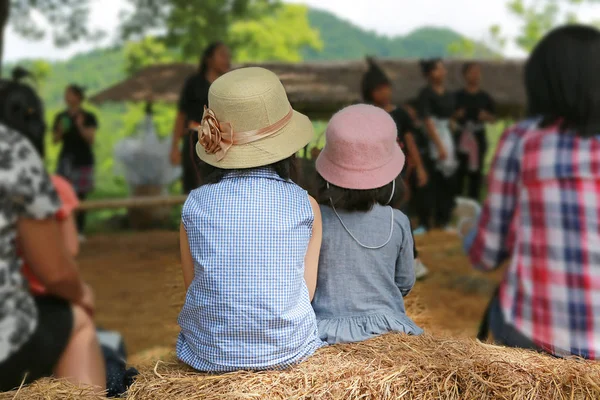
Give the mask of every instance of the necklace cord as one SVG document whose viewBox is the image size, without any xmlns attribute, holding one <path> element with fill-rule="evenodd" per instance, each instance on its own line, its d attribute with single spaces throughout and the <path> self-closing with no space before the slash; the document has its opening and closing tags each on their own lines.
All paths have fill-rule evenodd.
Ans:
<svg viewBox="0 0 600 400">
<path fill-rule="evenodd" d="M 376 250 L 385 247 L 391 240 L 393 234 L 393 230 L 394 216 L 393 208 L 388 206 L 391 212 L 390 229 L 389 235 L 386 241 L 382 244 L 378 246 L 368 246 L 359 241 L 352 233 L 345 224 L 336 209 L 333 201 L 331 197 L 329 199 L 332 208 L 334 212 L 341 224 L 344 229 L 358 245 L 366 249 L 372 250 Z M 329 189 L 329 182 L 327 182 L 327 189 Z M 394 190 L 392 190 L 392 197 L 394 193 Z"/>
</svg>

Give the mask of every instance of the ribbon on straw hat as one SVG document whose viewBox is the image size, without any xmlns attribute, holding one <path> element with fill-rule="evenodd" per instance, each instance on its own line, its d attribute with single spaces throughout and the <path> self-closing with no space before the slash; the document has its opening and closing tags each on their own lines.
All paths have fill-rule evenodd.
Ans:
<svg viewBox="0 0 600 400">
<path fill-rule="evenodd" d="M 275 123 L 266 127 L 249 131 L 241 132 L 235 132 L 233 126 L 230 122 L 219 121 L 213 110 L 205 106 L 201 124 L 193 124 L 192 130 L 198 132 L 198 142 L 205 150 L 207 154 L 215 154 L 217 161 L 221 161 L 226 155 L 229 149 L 234 145 L 239 145 L 251 143 L 260 140 L 277 132 L 287 124 L 293 118 L 293 109 L 290 108 L 289 112 L 281 119 Z"/>
</svg>

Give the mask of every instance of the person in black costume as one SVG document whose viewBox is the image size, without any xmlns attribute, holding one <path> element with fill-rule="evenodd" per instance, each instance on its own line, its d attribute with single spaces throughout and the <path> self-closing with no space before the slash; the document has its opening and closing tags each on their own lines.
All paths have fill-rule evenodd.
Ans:
<svg viewBox="0 0 600 400">
<path fill-rule="evenodd" d="M 456 109 L 455 96 L 448 91 L 445 86 L 446 76 L 446 70 L 442 60 L 438 59 L 420 61 L 422 72 L 428 83 L 421 91 L 418 98 L 418 113 L 424 123 L 426 132 L 430 140 L 430 157 L 432 161 L 429 172 L 432 181 L 430 198 L 432 203 L 429 209 L 433 211 L 434 226 L 438 228 L 448 228 L 450 223 L 455 203 L 455 196 L 456 192 L 455 177 L 459 162 L 456 160 L 454 138 L 452 132 L 452 124 L 456 117 L 461 115 Z M 427 215 L 422 222 L 424 228 L 428 230 L 431 228 L 430 222 L 431 218 Z"/>
<path fill-rule="evenodd" d="M 458 119 L 459 129 L 458 157 L 459 161 L 459 169 L 457 175 L 457 195 L 463 195 L 465 182 L 468 181 L 467 194 L 469 198 L 478 201 L 481 193 L 483 171 L 485 159 L 488 147 L 485 124 L 495 122 L 495 102 L 488 93 L 481 89 L 481 69 L 479 64 L 475 62 L 468 62 L 463 67 L 463 73 L 466 83 L 465 88 L 456 93 L 456 105 L 459 110 L 463 110 L 462 117 Z"/>
<path fill-rule="evenodd" d="M 398 143 L 407 156 L 409 162 L 414 168 L 409 168 L 405 167 L 401 174 L 402 181 L 408 181 L 410 176 L 414 174 L 418 183 L 419 188 L 427 185 L 428 178 L 427 173 L 424 168 L 422 162 L 413 133 L 415 129 L 412 122 L 412 118 L 404 108 L 395 106 L 392 102 L 392 85 L 390 80 L 381 68 L 377 65 L 373 59 L 367 58 L 369 68 L 363 76 L 361 85 L 363 101 L 383 109 L 390 113 L 397 125 L 398 137 Z M 415 244 L 413 248 L 415 260 L 415 272 L 417 279 L 423 278 L 428 274 L 428 270 L 419 259 L 419 254 Z"/>
<path fill-rule="evenodd" d="M 427 227 L 431 216 L 433 204 L 431 182 L 428 180 L 427 184 L 423 185 L 418 181 L 416 174 L 412 174 L 409 178 L 409 185 L 412 195 L 410 199 L 410 209 L 415 212 L 419 223 L 418 227 L 413 232 L 414 236 L 420 236 L 427 233 Z M 430 156 L 429 147 L 429 140 L 423 121 L 419 118 L 418 108 L 419 104 L 417 98 L 412 98 L 404 106 L 404 107 L 411 119 L 416 146 L 421 158 L 424 172 L 433 171 L 435 166 L 433 161 Z"/>
<path fill-rule="evenodd" d="M 79 200 L 83 201 L 94 188 L 95 166 L 95 160 L 93 148 L 98 127 L 98 121 L 95 114 L 82 108 L 82 103 L 85 98 L 85 89 L 79 85 L 71 84 L 65 89 L 65 102 L 68 108 L 56 116 L 53 125 L 53 137 L 55 143 L 63 142 L 59 157 L 57 169 L 57 174 L 65 178 L 73 187 Z M 85 227 L 86 212 L 78 212 L 76 219 L 79 234 L 83 235 Z"/>
<path fill-rule="evenodd" d="M 219 77 L 229 71 L 231 67 L 231 55 L 228 47 L 223 42 L 214 42 L 207 47 L 202 55 L 198 72 L 187 79 L 181 93 L 178 105 L 178 112 L 174 128 L 171 153 L 171 162 L 176 165 L 182 164 L 183 174 L 182 178 L 183 190 L 186 194 L 200 186 L 200 180 L 196 168 L 196 163 L 200 161 L 195 154 L 194 147 L 197 140 L 197 133 L 188 135 L 190 125 L 201 122 L 204 110 L 204 106 L 208 106 L 208 94 L 211 83 Z M 180 142 L 183 138 L 183 145 L 180 151 Z"/>
</svg>

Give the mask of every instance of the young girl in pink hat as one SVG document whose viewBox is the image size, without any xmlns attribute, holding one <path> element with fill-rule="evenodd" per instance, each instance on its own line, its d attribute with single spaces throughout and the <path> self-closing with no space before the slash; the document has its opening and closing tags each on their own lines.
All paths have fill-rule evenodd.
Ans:
<svg viewBox="0 0 600 400">
<path fill-rule="evenodd" d="M 326 145 L 316 161 L 319 182 L 318 199 L 321 208 L 323 231 L 316 290 L 313 304 L 321 339 L 331 344 L 362 341 L 387 332 L 394 331 L 418 336 L 423 331 L 406 314 L 403 298 L 410 292 L 415 282 L 413 243 L 409 219 L 401 212 L 390 206 L 401 193 L 401 182 L 398 178 L 404 166 L 405 157 L 400 147 L 396 145 L 397 129 L 394 120 L 383 109 L 368 105 L 354 105 L 341 110 L 331 119 L 326 132 Z"/>
</svg>

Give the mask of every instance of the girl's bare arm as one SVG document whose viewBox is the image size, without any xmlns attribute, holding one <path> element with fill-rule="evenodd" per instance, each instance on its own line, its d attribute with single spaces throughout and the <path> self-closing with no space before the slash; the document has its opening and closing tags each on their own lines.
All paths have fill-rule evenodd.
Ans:
<svg viewBox="0 0 600 400">
<path fill-rule="evenodd" d="M 194 275 L 194 264 L 190 249 L 186 230 L 182 222 L 180 226 L 180 247 L 182 268 L 185 286 L 186 292 L 193 281 Z"/>
<path fill-rule="evenodd" d="M 312 302 L 316 290 L 319 258 L 321 244 L 322 240 L 322 219 L 319 206 L 315 199 L 309 196 L 314 215 L 314 220 L 311 240 L 310 240 L 305 258 L 305 271 L 304 276 L 308 289 L 310 298 Z"/>
</svg>

